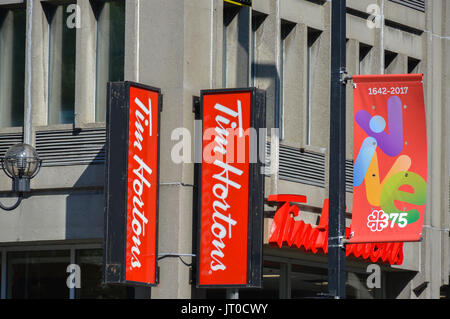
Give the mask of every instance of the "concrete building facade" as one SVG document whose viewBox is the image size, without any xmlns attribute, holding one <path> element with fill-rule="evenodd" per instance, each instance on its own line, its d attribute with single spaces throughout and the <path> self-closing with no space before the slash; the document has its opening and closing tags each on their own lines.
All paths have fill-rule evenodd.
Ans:
<svg viewBox="0 0 450 319">
<path fill-rule="evenodd" d="M 100 284 L 104 225 L 105 135 L 106 85 L 108 81 L 134 81 L 160 88 L 164 97 L 164 108 L 161 116 L 161 167 L 159 209 L 159 253 L 196 254 L 193 244 L 194 188 L 194 152 L 185 155 L 192 160 L 177 165 L 171 159 L 171 152 L 182 137 L 172 133 L 178 128 L 186 128 L 191 134 L 185 136 L 193 146 L 197 140 L 193 99 L 204 89 L 246 87 L 253 86 L 267 91 L 267 128 L 279 128 L 280 139 L 268 137 L 267 161 L 279 169 L 266 175 L 265 198 L 273 194 L 305 194 L 309 201 L 302 209 L 302 219 L 316 225 L 324 199 L 328 198 L 331 6 L 330 0 L 253 0 L 253 7 L 241 7 L 219 0 L 135 0 L 87 1 L 1 0 L 0 5 L 0 149 L 2 156 L 10 146 L 24 141 L 34 146 L 43 160 L 43 167 L 31 184 L 32 194 L 13 212 L 0 212 L 1 298 L 32 298 L 39 294 L 68 298 L 226 298 L 227 291 L 196 289 L 191 283 L 192 270 L 177 258 L 166 258 L 159 261 L 160 283 L 155 289 L 104 287 Z M 380 265 L 382 272 L 381 288 L 368 288 L 366 284 L 368 262 L 356 259 L 348 259 L 348 298 L 449 298 L 450 254 L 449 230 L 450 122 L 450 3 L 445 0 L 419 1 L 423 6 L 411 5 L 411 1 L 369 0 L 347 0 L 347 69 L 350 74 L 388 74 L 423 73 L 428 133 L 428 175 L 427 204 L 422 242 L 404 244 L 404 263 L 400 266 Z M 293 248 L 271 246 L 268 242 L 275 207 L 266 205 L 263 289 L 239 290 L 239 297 L 290 298 L 313 297 L 327 292 L 327 257 Z M 352 88 L 349 84 L 347 94 L 348 223 L 351 222 L 353 141 Z M 66 287 L 67 268 L 71 264 L 80 265 L 82 277 L 80 289 Z M 11 203 L 11 181 L 6 175 L 0 174 L 1 202 Z M 186 263 L 192 263 L 191 257 L 183 257 Z M 37 288 L 36 279 L 44 284 Z"/>
</svg>

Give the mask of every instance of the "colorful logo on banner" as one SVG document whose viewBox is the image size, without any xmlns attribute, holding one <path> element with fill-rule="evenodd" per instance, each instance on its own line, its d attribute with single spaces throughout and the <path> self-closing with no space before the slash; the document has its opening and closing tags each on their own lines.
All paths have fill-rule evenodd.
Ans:
<svg viewBox="0 0 450 319">
<path fill-rule="evenodd" d="M 354 76 L 354 157 L 354 183 L 352 237 L 349 242 L 376 242 L 419 241 L 421 236 L 426 199 L 427 159 L 427 134 L 422 81 L 423 75 L 388 75 L 384 76 Z"/>
</svg>

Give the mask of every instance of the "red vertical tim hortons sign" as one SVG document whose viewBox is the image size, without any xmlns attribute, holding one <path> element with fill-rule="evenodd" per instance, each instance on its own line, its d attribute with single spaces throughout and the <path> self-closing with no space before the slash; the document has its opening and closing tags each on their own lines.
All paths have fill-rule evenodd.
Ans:
<svg viewBox="0 0 450 319">
<path fill-rule="evenodd" d="M 202 91 L 201 100 L 201 114 L 203 122 L 202 161 L 200 172 L 199 217 L 199 230 L 198 287 L 257 287 L 261 286 L 262 242 L 264 195 L 264 178 L 261 171 L 262 165 L 258 157 L 258 138 L 260 129 L 265 127 L 265 93 L 256 89 L 233 89 L 229 90 L 214 90 Z"/>
<path fill-rule="evenodd" d="M 126 81 L 125 83 L 110 83 L 109 94 L 107 152 L 107 178 L 105 248 L 105 282 L 110 283 L 153 286 L 157 284 L 157 232 L 158 210 L 159 162 L 159 134 L 161 103 L 161 90 Z"/>
</svg>

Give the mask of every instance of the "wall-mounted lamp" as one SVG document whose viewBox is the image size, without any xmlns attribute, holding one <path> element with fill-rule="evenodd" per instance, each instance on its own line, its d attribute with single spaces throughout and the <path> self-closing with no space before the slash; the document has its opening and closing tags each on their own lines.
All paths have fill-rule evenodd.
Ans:
<svg viewBox="0 0 450 319">
<path fill-rule="evenodd" d="M 7 207 L 0 203 L 0 208 L 7 211 L 11 211 L 17 208 L 21 203 L 26 194 L 30 192 L 30 180 L 38 174 L 42 163 L 35 149 L 31 146 L 27 144 L 18 144 L 13 146 L 6 152 L 5 157 L 1 160 L 1 164 L 4 171 L 12 180 L 12 190 L 18 197 L 17 203 L 10 207 Z"/>
</svg>

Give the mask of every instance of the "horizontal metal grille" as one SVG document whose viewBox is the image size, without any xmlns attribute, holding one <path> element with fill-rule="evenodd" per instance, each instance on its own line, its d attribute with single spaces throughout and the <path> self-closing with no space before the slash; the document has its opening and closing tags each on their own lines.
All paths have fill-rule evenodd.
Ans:
<svg viewBox="0 0 450 319">
<path fill-rule="evenodd" d="M 89 129 L 80 131 L 66 130 L 42 131 L 36 133 L 36 149 L 43 162 L 43 167 L 77 165 L 104 164 L 105 158 L 106 129 Z M 325 162 L 326 158 L 324 154 L 305 151 L 296 148 L 280 145 L 280 156 L 279 179 L 325 188 Z M 2 134 L 0 137 L 0 157 L 3 157 L 9 147 L 22 142 L 22 134 Z M 353 192 L 353 161 L 346 161 L 346 192 Z M 266 147 L 266 169 L 265 174 L 269 176 L 271 144 L 267 142 Z"/>
<path fill-rule="evenodd" d="M 320 187 L 325 187 L 325 155 L 311 152 L 302 152 L 298 149 L 282 146 L 280 148 L 280 179 L 289 180 Z"/>
<path fill-rule="evenodd" d="M 104 164 L 105 158 L 106 129 L 89 129 L 79 131 L 67 130 L 43 131 L 36 133 L 36 149 L 43 162 L 43 167 L 56 166 L 76 165 L 99 164 Z"/>
<path fill-rule="evenodd" d="M 22 135 L 23 134 L 1 134 L 0 137 L 0 158 L 3 158 L 5 154 L 8 150 L 11 147 L 15 145 L 23 142 Z"/>
<path fill-rule="evenodd" d="M 325 155 L 323 154 L 305 151 L 304 153 L 299 149 L 286 146 L 280 144 L 280 149 L 279 177 L 280 179 L 313 186 L 321 187 L 325 187 Z M 268 175 L 267 167 L 270 167 L 270 144 L 267 144 L 266 153 L 266 175 Z"/>
<path fill-rule="evenodd" d="M 425 0 L 390 0 L 390 1 L 401 4 L 406 6 L 420 11 L 425 12 Z"/>
<path fill-rule="evenodd" d="M 326 158 L 324 154 L 305 151 L 298 149 L 282 145 L 280 145 L 280 157 L 279 178 L 285 180 L 303 184 L 325 188 L 325 175 L 326 177 L 325 164 Z M 349 159 L 346 163 L 346 191 L 352 193 L 353 191 L 353 161 Z M 265 175 L 269 175 L 271 145 L 267 142 L 266 151 L 266 166 Z"/>
<path fill-rule="evenodd" d="M 353 193 L 353 169 L 354 167 L 352 159 L 351 161 L 347 160 L 346 163 L 346 191 L 350 193 Z"/>
</svg>

